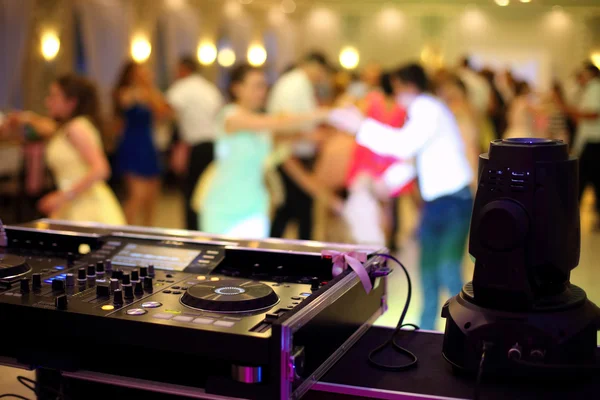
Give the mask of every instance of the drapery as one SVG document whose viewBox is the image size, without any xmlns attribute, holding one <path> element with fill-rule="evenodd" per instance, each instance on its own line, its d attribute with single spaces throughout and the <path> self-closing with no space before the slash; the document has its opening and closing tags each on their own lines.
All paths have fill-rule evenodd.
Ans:
<svg viewBox="0 0 600 400">
<path fill-rule="evenodd" d="M 10 108 L 22 108 L 22 101 L 21 84 L 23 65 L 27 48 L 26 44 L 29 35 L 30 21 L 30 17 L 32 14 L 33 0 L 0 0 L 0 110 Z"/>
<path fill-rule="evenodd" d="M 175 74 L 175 68 L 180 57 L 185 56 L 190 56 L 195 57 L 198 43 L 198 39 L 200 36 L 200 24 L 196 11 L 187 5 L 176 9 L 170 9 L 162 15 L 160 22 L 163 26 L 163 37 L 165 48 L 166 65 L 169 79 L 172 81 Z"/>
<path fill-rule="evenodd" d="M 112 105 L 111 92 L 122 66 L 129 58 L 130 33 L 132 25 L 133 13 L 129 3 L 118 0 L 78 0 L 76 4 L 76 12 L 80 22 L 87 68 L 86 75 L 98 85 L 104 113 L 110 113 Z"/>
</svg>

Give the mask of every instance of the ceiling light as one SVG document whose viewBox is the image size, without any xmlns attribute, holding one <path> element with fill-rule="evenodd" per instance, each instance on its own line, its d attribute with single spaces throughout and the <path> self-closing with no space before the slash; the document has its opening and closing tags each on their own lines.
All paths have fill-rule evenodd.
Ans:
<svg viewBox="0 0 600 400">
<path fill-rule="evenodd" d="M 197 55 L 199 62 L 203 65 L 210 65 L 214 62 L 217 57 L 217 50 L 214 44 L 206 42 L 201 44 L 198 48 Z"/>
<path fill-rule="evenodd" d="M 340 53 L 339 57 L 339 61 L 343 68 L 348 69 L 354 69 L 358 66 L 359 62 L 359 53 L 355 48 L 351 47 L 345 47 Z"/>
<path fill-rule="evenodd" d="M 503 6 L 501 7 L 508 6 L 510 4 L 510 0 L 495 0 L 495 3 L 499 6 Z"/>
<path fill-rule="evenodd" d="M 57 55 L 59 51 L 60 47 L 60 40 L 55 32 L 45 32 L 41 38 L 41 52 L 43 57 L 46 61 L 50 61 L 54 59 Z"/>
<path fill-rule="evenodd" d="M 139 36 L 134 38 L 131 45 L 131 55 L 134 61 L 140 63 L 146 61 L 149 57 L 151 53 L 151 44 L 145 37 Z"/>
<path fill-rule="evenodd" d="M 258 67 L 264 64 L 267 58 L 267 53 L 265 49 L 262 45 L 253 45 L 248 49 L 247 57 L 249 64 L 255 67 Z"/>
<path fill-rule="evenodd" d="M 230 48 L 223 48 L 218 52 L 217 61 L 221 66 L 226 68 L 230 67 L 235 64 L 236 58 L 235 52 Z"/>
</svg>

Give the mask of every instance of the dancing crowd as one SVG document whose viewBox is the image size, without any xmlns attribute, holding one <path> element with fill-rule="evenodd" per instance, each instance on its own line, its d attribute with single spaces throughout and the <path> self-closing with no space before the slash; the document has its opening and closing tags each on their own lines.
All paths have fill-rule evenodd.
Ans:
<svg viewBox="0 0 600 400">
<path fill-rule="evenodd" d="M 572 152 L 580 157 L 580 179 L 582 191 L 589 182 L 600 199 L 600 73 L 591 63 L 578 70 L 574 86 L 565 91 L 557 81 L 549 93 L 537 93 L 527 81 L 518 80 L 510 71 L 475 70 L 466 57 L 456 68 L 430 71 L 415 63 L 384 71 L 376 62 L 365 66 L 358 77 L 332 67 L 324 55 L 316 52 L 305 55 L 298 64 L 288 68 L 270 88 L 264 70 L 243 64 L 229 70 L 226 94 L 201 75 L 194 58 L 184 57 L 178 62 L 176 79 L 164 94 L 157 88 L 147 66 L 131 62 L 123 67 L 113 91 L 110 124 L 102 116 L 95 84 L 84 77 L 69 74 L 60 77 L 50 86 L 46 102 L 47 116 L 27 111 L 9 112 L 0 123 L 2 138 L 46 141 L 46 162 L 57 188 L 40 199 L 38 209 L 51 218 L 121 224 L 151 225 L 161 188 L 161 179 L 167 171 L 177 176 L 185 202 L 186 228 L 216 234 L 248 238 L 283 237 L 289 222 L 297 223 L 299 239 L 313 239 L 315 207 L 321 210 L 320 218 L 343 221 L 348 242 L 396 246 L 400 199 L 409 199 L 420 211 L 421 276 L 425 303 L 420 326 L 433 330 L 438 304 L 438 290 L 443 287 L 456 294 L 462 288 L 461 269 L 477 175 L 478 155 L 486 150 L 491 139 L 520 137 L 561 139 L 571 144 Z M 158 151 L 154 138 L 157 126 L 167 123 L 175 128 L 167 160 Z M 126 191 L 120 202 L 108 182 L 122 182 Z"/>
</svg>

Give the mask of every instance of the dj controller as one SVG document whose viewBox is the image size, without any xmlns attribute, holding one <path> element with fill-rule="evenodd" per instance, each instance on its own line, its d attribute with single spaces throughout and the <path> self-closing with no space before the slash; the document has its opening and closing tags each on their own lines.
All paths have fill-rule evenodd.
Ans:
<svg viewBox="0 0 600 400">
<path fill-rule="evenodd" d="M 0 364 L 42 371 L 57 378 L 45 382 L 59 392 L 71 386 L 70 398 L 101 398 L 105 386 L 129 388 L 148 398 L 149 393 L 168 393 L 190 398 L 288 399 L 301 397 L 343 354 L 385 309 L 385 276 L 372 274 L 373 291 L 366 293 L 357 275 L 349 269 L 336 277 L 332 277 L 332 259 L 321 256 L 321 250 L 361 250 L 371 254 L 364 266 L 371 272 L 385 268 L 385 260 L 375 254 L 381 249 L 282 240 L 248 241 L 206 235 L 199 232 L 162 230 L 40 220 L 21 226 L 7 226 L 0 239 L 0 286 L 0 325 L 3 331 L 0 346 Z M 64 385 L 68 381 L 86 382 L 90 385 Z"/>
</svg>

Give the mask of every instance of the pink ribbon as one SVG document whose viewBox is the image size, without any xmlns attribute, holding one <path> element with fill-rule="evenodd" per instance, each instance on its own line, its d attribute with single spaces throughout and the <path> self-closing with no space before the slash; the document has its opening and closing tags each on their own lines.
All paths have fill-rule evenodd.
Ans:
<svg viewBox="0 0 600 400">
<path fill-rule="evenodd" d="M 372 290 L 372 284 L 368 273 L 363 264 L 367 259 L 367 253 L 354 251 L 345 253 L 332 250 L 322 250 L 322 257 L 331 257 L 333 265 L 332 272 L 333 277 L 336 277 L 350 266 L 360 279 L 367 294 Z"/>
</svg>

